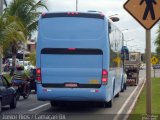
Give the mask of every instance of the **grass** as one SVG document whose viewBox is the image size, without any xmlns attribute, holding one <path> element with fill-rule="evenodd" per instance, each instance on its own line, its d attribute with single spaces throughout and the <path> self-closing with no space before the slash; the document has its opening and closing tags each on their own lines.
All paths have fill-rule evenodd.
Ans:
<svg viewBox="0 0 160 120">
<path fill-rule="evenodd" d="M 131 116 L 130 116 L 129 120 L 142 120 L 142 115 L 145 115 L 146 113 L 146 86 L 145 86 L 141 93 L 139 98 L 136 104 Z M 159 114 L 160 116 L 160 78 L 154 78 L 156 79 L 152 79 L 152 114 Z"/>
</svg>

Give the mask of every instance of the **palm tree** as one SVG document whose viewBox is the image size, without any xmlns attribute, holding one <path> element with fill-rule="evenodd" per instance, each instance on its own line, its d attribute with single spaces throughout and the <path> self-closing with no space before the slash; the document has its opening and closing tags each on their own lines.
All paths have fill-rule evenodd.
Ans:
<svg viewBox="0 0 160 120">
<path fill-rule="evenodd" d="M 32 32 L 36 31 L 38 26 L 38 18 L 40 15 L 42 13 L 37 11 L 41 8 L 46 8 L 47 10 L 47 8 L 42 0 L 37 2 L 36 1 L 38 0 L 12 0 L 12 1 L 5 11 L 5 15 L 6 14 L 13 16 L 17 16 L 22 22 L 25 27 L 26 27 L 27 33 L 24 33 L 27 35 L 27 39 L 30 39 L 31 37 Z"/>
<path fill-rule="evenodd" d="M 8 1 L 4 0 L 4 3 L 7 8 L 7 2 Z"/>
<path fill-rule="evenodd" d="M 22 33 L 26 33 L 24 32 L 26 31 L 23 25 L 19 19 L 17 17 L 13 16 L 2 16 L 0 19 L 0 43 L 2 47 L 3 45 L 4 50 L 8 50 L 6 49 L 11 48 L 12 55 L 13 61 L 12 63 L 13 67 L 11 72 L 11 76 L 13 74 L 15 67 L 15 63 L 17 51 L 19 49 L 17 49 L 20 42 L 24 42 L 26 39 L 25 35 Z"/>
<path fill-rule="evenodd" d="M 31 63 L 31 64 L 35 66 L 36 64 L 36 52 L 34 50 L 29 56 L 29 60 Z"/>
<path fill-rule="evenodd" d="M 156 44 L 159 48 L 160 46 L 160 23 L 159 25 L 159 29 L 158 27 L 157 34 L 158 34 L 156 39 L 155 42 L 155 46 Z"/>
<path fill-rule="evenodd" d="M 46 8 L 47 10 L 47 8 L 43 2 L 41 1 L 35 2 L 38 0 L 12 0 L 11 2 L 5 10 L 5 11 L 4 15 L 8 15 L 17 17 L 22 25 L 20 26 L 23 26 L 23 30 L 22 30 L 26 40 L 31 38 L 32 33 L 36 30 L 37 30 L 38 24 L 38 17 L 40 16 L 41 12 L 38 12 L 38 9 L 42 8 Z M 15 67 L 15 63 L 16 59 L 15 55 L 17 54 L 18 46 L 20 42 L 19 41 L 19 40 L 8 39 L 8 42 L 6 43 L 10 43 L 12 54 L 12 58 L 14 59 L 12 65 L 13 70 L 12 69 L 12 73 L 13 71 Z"/>
</svg>

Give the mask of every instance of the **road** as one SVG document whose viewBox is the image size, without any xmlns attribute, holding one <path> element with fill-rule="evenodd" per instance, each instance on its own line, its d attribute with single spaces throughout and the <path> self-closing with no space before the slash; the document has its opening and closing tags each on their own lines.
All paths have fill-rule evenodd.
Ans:
<svg viewBox="0 0 160 120">
<path fill-rule="evenodd" d="M 36 95 L 35 94 L 31 94 L 27 100 L 25 100 L 22 98 L 20 98 L 20 101 L 18 101 L 16 109 L 9 109 L 9 107 L 7 105 L 5 108 L 4 106 L 1 114 L 5 115 L 8 114 L 17 114 L 24 115 L 24 114 L 33 116 L 31 115 L 34 115 L 34 118 L 39 119 L 36 117 L 43 117 L 41 116 L 35 116 L 35 114 L 41 115 L 42 114 L 52 115 L 53 118 L 56 119 L 78 120 L 86 120 L 84 119 L 91 120 L 102 120 L 107 118 L 109 120 L 113 120 L 116 116 L 118 120 L 124 118 L 124 117 L 132 104 L 138 92 L 141 87 L 145 77 L 145 72 L 146 71 L 142 70 L 140 72 L 140 82 L 138 86 L 128 86 L 126 91 L 122 93 L 120 93 L 120 95 L 118 98 L 114 98 L 113 102 L 113 106 L 112 108 L 108 108 L 98 107 L 92 103 L 93 104 L 89 103 L 85 104 L 85 103 L 74 104 L 60 107 L 52 108 L 51 107 L 49 103 L 50 102 L 37 101 Z M 22 116 L 20 117 L 24 117 L 26 116 Z M 132 92 L 135 91 L 134 93 Z"/>
</svg>

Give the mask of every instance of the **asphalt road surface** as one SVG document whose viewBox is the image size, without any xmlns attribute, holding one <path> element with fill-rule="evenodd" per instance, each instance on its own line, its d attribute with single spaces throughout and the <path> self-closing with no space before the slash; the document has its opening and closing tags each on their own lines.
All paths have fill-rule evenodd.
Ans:
<svg viewBox="0 0 160 120">
<path fill-rule="evenodd" d="M 141 69 L 140 74 L 140 81 L 138 86 L 127 86 L 127 90 L 119 95 L 119 97 L 113 99 L 113 107 L 111 108 L 105 108 L 98 106 L 93 103 L 85 103 L 71 104 L 63 105 L 59 107 L 51 107 L 50 103 L 47 100 L 46 102 L 42 101 L 37 101 L 36 94 L 31 94 L 28 99 L 25 100 L 21 97 L 17 104 L 17 108 L 15 109 L 11 109 L 7 106 L 3 107 L 1 115 L 1 120 L 2 118 L 4 119 L 11 116 L 6 116 L 9 115 L 15 115 L 11 117 L 15 117 L 17 119 L 22 119 L 26 120 L 31 119 L 47 120 L 52 119 L 61 120 L 59 119 L 74 120 L 111 120 L 115 119 L 116 116 L 118 120 L 119 120 L 123 119 L 133 102 L 144 81 L 145 77 L 145 71 Z M 158 76 L 158 72 L 156 72 L 157 77 Z"/>
</svg>

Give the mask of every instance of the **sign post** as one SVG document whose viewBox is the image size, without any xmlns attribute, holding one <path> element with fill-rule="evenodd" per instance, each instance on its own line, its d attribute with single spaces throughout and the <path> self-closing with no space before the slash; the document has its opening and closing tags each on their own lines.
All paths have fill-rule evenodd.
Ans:
<svg viewBox="0 0 160 120">
<path fill-rule="evenodd" d="M 151 87 L 151 83 L 152 85 L 151 80 L 151 64 L 150 60 L 151 56 L 151 31 L 150 30 L 146 30 L 146 109 L 147 107 L 146 113 L 147 115 L 151 115 L 152 113 L 151 108 L 151 104 L 152 98 L 151 95 L 152 97 L 151 92 L 152 94 Z"/>
<path fill-rule="evenodd" d="M 160 10 L 159 8 L 160 4 L 160 0 L 127 0 L 127 1 L 124 5 L 124 9 L 140 23 L 146 30 L 146 109 L 147 107 L 146 112 L 147 116 L 150 116 L 152 114 L 151 107 L 152 95 L 151 88 L 151 83 L 152 85 L 151 78 L 151 61 L 150 63 L 151 55 L 151 33 L 150 29 L 160 20 Z M 150 117 L 149 118 L 150 120 Z"/>
</svg>

